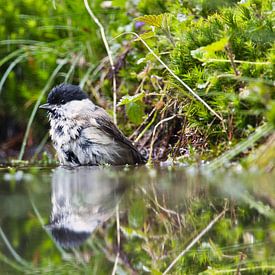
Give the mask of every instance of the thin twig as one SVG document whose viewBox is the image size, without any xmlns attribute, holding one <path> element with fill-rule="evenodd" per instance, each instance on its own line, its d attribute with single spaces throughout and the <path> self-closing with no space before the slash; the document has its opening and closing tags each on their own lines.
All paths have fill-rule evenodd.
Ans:
<svg viewBox="0 0 275 275">
<path fill-rule="evenodd" d="M 116 112 L 117 98 L 116 90 L 117 90 L 115 70 L 114 62 L 111 54 L 111 50 L 110 49 L 106 38 L 105 31 L 103 26 L 98 19 L 94 14 L 90 7 L 88 3 L 88 0 L 84 0 L 84 3 L 87 10 L 89 14 L 98 27 L 99 27 L 101 35 L 106 51 L 107 52 L 111 67 L 113 80 L 113 119 L 115 124 L 117 124 Z"/>
<path fill-rule="evenodd" d="M 152 119 L 142 131 L 134 141 L 135 143 L 139 141 L 143 136 L 145 133 L 151 126 L 154 122 L 156 118 L 158 111 L 157 113 L 156 108 L 154 108 L 151 113 L 150 113 L 146 119 L 141 125 L 142 126 L 146 123 L 148 118 L 150 118 L 153 113 L 154 113 L 154 115 Z M 138 131 L 140 128 L 140 126 L 138 130 L 137 128 L 137 133 Z M 131 140 L 131 137 L 130 138 Z"/>
<path fill-rule="evenodd" d="M 156 131 L 159 125 L 161 125 L 161 124 L 170 120 L 171 120 L 177 116 L 175 115 L 172 116 L 167 118 L 166 118 L 158 122 L 154 128 L 151 142 L 150 147 L 149 158 L 148 163 L 151 163 L 152 158 L 152 154 L 154 142 L 154 138 L 155 138 Z"/>
<path fill-rule="evenodd" d="M 179 215 L 180 214 L 175 211 L 167 208 L 166 208 L 159 203 L 155 187 L 154 183 L 151 183 L 152 193 L 153 191 L 153 197 L 155 198 L 150 198 L 155 205 L 163 211 L 167 213 L 168 214 L 172 214 L 177 216 L 178 217 Z"/>
<path fill-rule="evenodd" d="M 225 48 L 227 55 L 230 61 L 232 67 L 236 76 L 239 76 L 240 74 L 240 72 L 239 72 L 235 63 L 235 56 L 232 51 L 232 49 L 230 43 L 228 43 L 228 44 Z"/>
<path fill-rule="evenodd" d="M 227 210 L 226 208 L 217 216 L 198 234 L 184 250 L 177 256 L 164 272 L 163 275 L 167 274 L 174 266 L 183 255 L 187 252 L 203 237 L 213 226 L 223 215 L 224 217 L 224 215 Z"/>
<path fill-rule="evenodd" d="M 128 34 L 134 35 L 136 37 L 140 40 L 152 55 L 164 66 L 169 73 L 185 87 L 187 91 L 191 94 L 208 109 L 208 110 L 222 121 L 223 121 L 223 118 L 212 109 L 203 99 L 199 96 L 183 81 L 163 62 L 160 58 L 148 45 L 137 33 L 133 32 L 125 32 L 119 35 L 114 38 L 115 39 L 123 35 Z"/>
<path fill-rule="evenodd" d="M 117 233 L 117 252 L 115 261 L 114 266 L 112 271 L 112 275 L 115 275 L 116 271 L 119 258 L 120 254 L 120 227 L 119 210 L 119 203 L 116 207 L 116 217 Z"/>
</svg>

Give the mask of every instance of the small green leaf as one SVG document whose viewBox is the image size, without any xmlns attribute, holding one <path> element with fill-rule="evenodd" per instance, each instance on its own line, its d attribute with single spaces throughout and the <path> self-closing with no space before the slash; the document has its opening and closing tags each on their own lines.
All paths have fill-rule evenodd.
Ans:
<svg viewBox="0 0 275 275">
<path fill-rule="evenodd" d="M 139 93 L 132 96 L 128 95 L 122 97 L 117 106 L 120 106 L 128 104 L 132 102 L 141 101 L 145 95 L 145 93 L 143 92 L 141 93 Z"/>
<path fill-rule="evenodd" d="M 120 228 L 122 232 L 127 239 L 138 238 L 146 240 L 147 238 L 145 234 L 140 230 L 135 229 L 127 227 L 121 226 Z"/>
<path fill-rule="evenodd" d="M 155 36 L 155 33 L 153 31 L 150 31 L 143 33 L 139 35 L 140 36 L 133 41 L 138 41 L 142 39 L 145 40 L 151 38 Z"/>
<path fill-rule="evenodd" d="M 144 112 L 144 104 L 143 106 L 142 102 L 131 102 L 127 104 L 126 105 L 126 113 L 130 121 L 136 124 L 140 124 L 143 120 Z"/>
<path fill-rule="evenodd" d="M 161 15 L 146 15 L 135 18 L 136 21 L 144 22 L 145 23 L 151 26 L 152 26 L 160 28 L 162 27 L 163 18 L 164 14 L 159 14 Z"/>
<path fill-rule="evenodd" d="M 192 57 L 199 60 L 203 62 L 207 62 L 208 59 L 215 57 L 215 52 L 224 50 L 225 47 L 228 43 L 228 38 L 224 38 L 220 40 L 210 44 L 204 47 L 201 47 L 195 50 L 191 51 L 191 53 Z"/>
</svg>

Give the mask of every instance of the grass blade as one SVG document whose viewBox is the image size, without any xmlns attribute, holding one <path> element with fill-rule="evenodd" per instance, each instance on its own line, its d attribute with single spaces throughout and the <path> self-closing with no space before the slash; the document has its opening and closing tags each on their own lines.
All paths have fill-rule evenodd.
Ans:
<svg viewBox="0 0 275 275">
<path fill-rule="evenodd" d="M 0 95 L 2 90 L 2 89 L 5 82 L 8 76 L 15 66 L 19 63 L 26 57 L 27 57 L 28 54 L 26 53 L 24 54 L 23 54 L 16 58 L 9 66 L 5 72 L 0 82 Z"/>
<path fill-rule="evenodd" d="M 64 59 L 55 69 L 44 87 L 40 94 L 39 98 L 38 98 L 34 107 L 27 125 L 26 131 L 24 136 L 20 151 L 18 158 L 19 161 L 21 161 L 23 157 L 25 150 L 26 145 L 30 130 L 32 124 L 37 111 L 43 97 L 50 87 L 54 79 L 63 66 L 67 63 L 67 59 Z"/>
<path fill-rule="evenodd" d="M 236 156 L 255 144 L 259 139 L 269 134 L 273 129 L 272 125 L 268 124 L 264 124 L 256 129 L 256 131 L 246 139 L 242 141 L 236 145 L 231 149 L 212 161 L 204 166 L 208 169 L 216 169 L 222 167 Z"/>
<path fill-rule="evenodd" d="M 19 54 L 23 52 L 24 52 L 25 49 L 18 49 L 12 52 L 6 56 L 1 60 L 0 61 L 0 67 L 8 61 Z"/>
</svg>

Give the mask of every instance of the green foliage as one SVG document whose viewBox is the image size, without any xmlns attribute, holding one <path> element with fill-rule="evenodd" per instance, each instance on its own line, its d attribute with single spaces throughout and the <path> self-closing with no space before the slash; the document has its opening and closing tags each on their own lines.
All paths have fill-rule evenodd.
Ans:
<svg viewBox="0 0 275 275">
<path fill-rule="evenodd" d="M 268 110 L 267 117 L 270 122 L 271 123 L 272 123 L 274 127 L 275 125 L 275 101 L 273 101 L 275 100 L 271 101 L 268 107 Z"/>
<path fill-rule="evenodd" d="M 144 105 L 142 103 L 138 102 L 131 102 L 126 105 L 126 113 L 131 122 L 136 123 L 134 124 L 139 124 L 143 121 L 144 111 Z"/>
<path fill-rule="evenodd" d="M 161 15 L 146 15 L 135 18 L 136 21 L 140 21 L 145 23 L 151 26 L 152 26 L 156 27 L 161 28 L 165 17 L 167 15 L 163 14 L 159 14 Z"/>
<path fill-rule="evenodd" d="M 136 94 L 133 96 L 128 96 L 130 95 L 123 96 L 118 104 L 118 106 L 126 105 L 130 103 L 135 103 L 133 102 L 141 101 L 142 99 L 145 95 L 145 94 L 143 91 L 142 93 Z"/>
</svg>

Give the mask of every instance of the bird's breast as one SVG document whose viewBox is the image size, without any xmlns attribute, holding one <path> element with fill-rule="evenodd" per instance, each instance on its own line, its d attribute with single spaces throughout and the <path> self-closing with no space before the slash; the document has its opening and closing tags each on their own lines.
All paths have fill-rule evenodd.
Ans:
<svg viewBox="0 0 275 275">
<path fill-rule="evenodd" d="M 51 120 L 50 125 L 51 123 L 50 135 L 54 143 L 55 144 L 60 146 L 65 144 L 69 144 L 69 143 L 74 141 L 79 138 L 79 137 L 81 133 L 82 129 L 81 125 L 79 125 L 73 122 L 74 121 L 69 121 L 65 119 L 61 120 Z"/>
</svg>

